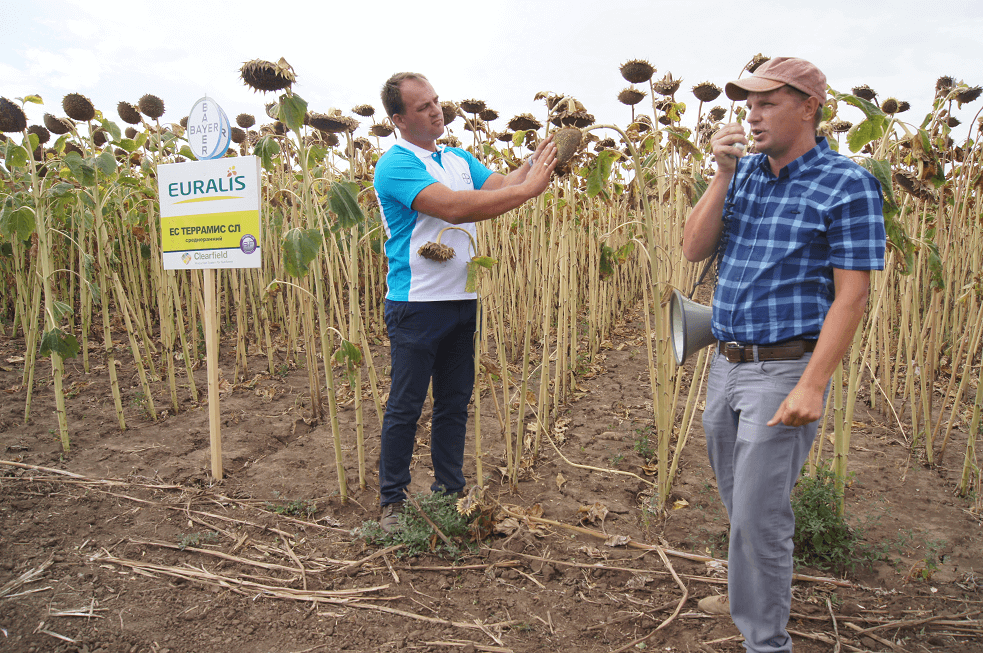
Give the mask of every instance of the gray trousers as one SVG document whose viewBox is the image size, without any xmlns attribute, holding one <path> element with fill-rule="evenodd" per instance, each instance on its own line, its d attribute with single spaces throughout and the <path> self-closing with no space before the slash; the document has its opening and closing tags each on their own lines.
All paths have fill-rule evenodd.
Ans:
<svg viewBox="0 0 983 653">
<path fill-rule="evenodd" d="M 754 653 L 783 653 L 792 651 L 791 639 L 785 629 L 790 615 L 794 521 L 790 498 L 792 489 L 806 460 L 818 429 L 818 421 L 802 427 L 766 426 L 782 402 L 798 382 L 812 354 L 807 354 L 799 360 L 733 363 L 715 354 L 708 378 L 706 407 L 703 418 L 709 457 L 730 522 L 728 569 L 728 588 L 732 619 L 745 638 L 745 648 Z"/>
</svg>

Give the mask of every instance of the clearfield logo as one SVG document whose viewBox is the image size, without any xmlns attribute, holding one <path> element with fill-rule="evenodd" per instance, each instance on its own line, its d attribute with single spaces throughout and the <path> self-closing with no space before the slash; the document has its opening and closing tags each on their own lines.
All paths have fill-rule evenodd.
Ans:
<svg viewBox="0 0 983 653">
<path fill-rule="evenodd" d="M 182 262 L 186 265 L 187 265 L 191 262 L 192 258 L 192 256 L 188 253 L 184 253 L 181 257 Z"/>
</svg>

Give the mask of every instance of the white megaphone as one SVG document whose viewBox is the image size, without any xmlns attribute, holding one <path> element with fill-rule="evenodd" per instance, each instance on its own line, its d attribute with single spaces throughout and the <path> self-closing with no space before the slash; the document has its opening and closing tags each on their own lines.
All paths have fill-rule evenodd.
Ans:
<svg viewBox="0 0 983 653">
<path fill-rule="evenodd" d="M 677 365 L 681 365 L 689 355 L 715 342 L 711 327 L 712 309 L 684 297 L 679 291 L 674 289 L 670 304 L 671 336 L 673 351 Z"/>
</svg>

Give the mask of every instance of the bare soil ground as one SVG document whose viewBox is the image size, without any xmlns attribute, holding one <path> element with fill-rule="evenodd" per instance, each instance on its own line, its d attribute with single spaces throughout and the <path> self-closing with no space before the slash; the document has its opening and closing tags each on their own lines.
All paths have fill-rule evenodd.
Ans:
<svg viewBox="0 0 983 653">
<path fill-rule="evenodd" d="M 685 448 L 668 515 L 652 513 L 645 453 L 653 423 L 643 334 L 636 314 L 616 329 L 598 361 L 579 378 L 576 398 L 562 410 L 562 458 L 546 440 L 514 492 L 502 482 L 503 441 L 487 389 L 481 405 L 488 497 L 517 511 L 541 508 L 544 518 L 598 534 L 533 521 L 484 541 L 473 553 L 455 560 L 428 554 L 405 558 L 367 544 L 352 532 L 366 520 L 378 518 L 376 466 L 380 428 L 370 396 L 366 391 L 367 489 L 359 490 L 353 406 L 347 386 L 339 389 L 341 431 L 351 499 L 341 503 L 330 424 L 312 423 L 306 370 L 281 368 L 283 375 L 267 374 L 265 355 L 252 355 L 245 381 L 235 382 L 231 343 L 223 345 L 221 406 L 225 479 L 210 480 L 208 406 L 192 401 L 185 380 L 178 414 L 172 414 L 165 382 L 155 381 L 158 421 L 150 419 L 128 348 L 117 348 L 128 430 L 117 427 L 106 368 L 95 359 L 88 375 L 78 359 L 66 364 L 72 450 L 61 451 L 46 360 L 40 364 L 31 420 L 24 425 L 23 341 L 0 339 L 0 652 L 111 653 L 295 653 L 319 651 L 742 651 L 739 634 L 729 619 L 701 614 L 695 602 L 727 588 L 720 564 L 682 556 L 726 557 L 726 518 L 715 489 L 698 418 Z M 836 583 L 797 580 L 790 626 L 796 651 L 982 651 L 983 571 L 980 502 L 954 496 L 966 435 L 956 430 L 943 463 L 927 468 L 908 447 L 909 427 L 858 402 L 850 455 L 849 520 L 865 529 L 865 543 L 885 552 L 881 558 L 847 571 Z M 424 492 L 431 482 L 426 425 L 422 425 L 412 491 Z M 582 521 L 581 508 L 599 503 L 608 509 L 603 521 Z M 381 339 L 372 355 L 381 376 L 388 360 L 386 343 Z M 205 366 L 194 373 L 205 398 Z M 476 462 L 470 453 L 465 471 L 473 482 Z M 829 577 L 828 572 L 801 567 L 802 575 Z M 668 549 L 667 565 L 651 544 Z M 632 476 L 578 466 L 633 472 Z"/>
</svg>

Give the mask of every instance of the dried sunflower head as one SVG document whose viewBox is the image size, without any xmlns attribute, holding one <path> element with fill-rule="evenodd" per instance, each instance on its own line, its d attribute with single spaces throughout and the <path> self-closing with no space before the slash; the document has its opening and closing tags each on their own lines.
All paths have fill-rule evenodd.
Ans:
<svg viewBox="0 0 983 653">
<path fill-rule="evenodd" d="M 620 71 L 624 79 L 633 84 L 649 82 L 656 70 L 648 61 L 644 60 L 634 59 L 626 62 L 620 66 Z"/>
<path fill-rule="evenodd" d="M 955 97 L 957 101 L 960 105 L 972 102 L 979 98 L 983 90 L 980 86 L 972 86 L 974 87 L 969 87 L 958 92 Z"/>
<path fill-rule="evenodd" d="M 456 119 L 458 112 L 458 105 L 451 101 L 442 101 L 441 104 L 444 125 L 446 126 L 450 124 Z"/>
<path fill-rule="evenodd" d="M 511 119 L 508 124 L 508 128 L 513 131 L 528 130 L 537 130 L 542 128 L 542 123 L 529 113 L 524 113 L 516 116 Z"/>
<path fill-rule="evenodd" d="M 188 124 L 189 116 L 185 116 L 180 119 L 179 124 L 182 128 L 187 129 Z"/>
<path fill-rule="evenodd" d="M 138 100 L 138 107 L 141 112 L 149 118 L 155 120 L 160 118 L 164 113 L 165 109 L 163 101 L 157 96 L 150 94 L 145 94 Z"/>
<path fill-rule="evenodd" d="M 852 88 L 852 94 L 862 99 L 869 101 L 874 101 L 876 97 L 876 92 L 868 85 L 865 84 Z"/>
<path fill-rule="evenodd" d="M 124 132 L 125 137 L 132 140 L 136 138 L 138 134 L 137 130 L 132 127 L 127 127 Z"/>
<path fill-rule="evenodd" d="M 232 127 L 231 129 L 230 136 L 233 143 L 239 144 L 243 143 L 246 138 L 246 134 L 241 128 L 237 127 Z"/>
<path fill-rule="evenodd" d="M 140 113 L 134 105 L 125 101 L 120 101 L 117 106 L 117 111 L 120 118 L 125 122 L 132 125 L 141 123 L 141 118 Z"/>
<path fill-rule="evenodd" d="M 479 113 L 486 108 L 486 104 L 483 100 L 471 99 L 463 100 L 460 104 L 460 108 L 467 113 Z"/>
<path fill-rule="evenodd" d="M 654 83 L 653 87 L 655 91 L 664 96 L 673 96 L 678 90 L 683 79 L 674 79 L 671 72 L 667 72 L 665 76 L 659 81 Z"/>
<path fill-rule="evenodd" d="M 499 118 L 499 113 L 494 110 L 489 108 L 485 108 L 479 112 L 479 117 L 483 120 L 487 122 L 493 121 Z"/>
<path fill-rule="evenodd" d="M 890 97 L 881 103 L 881 110 L 885 113 L 889 114 L 893 114 L 897 113 L 899 107 L 899 103 L 896 98 Z"/>
<path fill-rule="evenodd" d="M 575 111 L 571 112 L 567 111 L 559 114 L 551 121 L 554 125 L 568 127 L 584 128 L 592 125 L 595 121 L 594 116 L 584 111 Z"/>
<path fill-rule="evenodd" d="M 907 101 L 899 100 L 897 113 L 901 113 L 910 109 L 910 105 Z"/>
<path fill-rule="evenodd" d="M 464 127 L 465 130 L 474 132 L 475 131 L 480 131 L 486 129 L 486 124 L 479 118 L 474 119 L 470 119 L 466 120 Z"/>
<path fill-rule="evenodd" d="M 894 175 L 895 182 L 916 198 L 929 202 L 936 200 L 934 191 L 930 185 L 920 179 L 913 173 L 906 170 L 898 170 Z"/>
<path fill-rule="evenodd" d="M 580 129 L 572 127 L 565 127 L 558 130 L 554 133 L 554 142 L 556 146 L 557 168 L 565 166 L 573 157 L 579 148 L 583 139 L 583 135 Z"/>
<path fill-rule="evenodd" d="M 497 132 L 494 136 L 496 140 L 501 142 L 508 143 L 512 142 L 513 137 L 514 133 L 506 130 L 506 131 Z"/>
<path fill-rule="evenodd" d="M 70 132 L 72 126 L 67 119 L 59 118 L 49 113 L 45 113 L 43 117 L 43 121 L 46 128 L 52 133 L 58 135 L 62 135 Z"/>
<path fill-rule="evenodd" d="M 387 120 L 382 123 L 376 123 L 370 126 L 369 130 L 374 136 L 381 137 L 386 137 L 390 135 L 394 132 L 394 127 Z"/>
<path fill-rule="evenodd" d="M 439 243 L 428 242 L 419 248 L 418 253 L 421 257 L 438 262 L 445 262 L 455 257 L 455 252 L 453 248 Z"/>
<path fill-rule="evenodd" d="M 837 118 L 830 121 L 830 126 L 833 132 L 838 133 L 845 133 L 849 131 L 852 127 L 852 122 Z"/>
<path fill-rule="evenodd" d="M 617 99 L 623 104 L 630 106 L 636 105 L 643 100 L 646 94 L 644 92 L 629 86 L 618 93 Z"/>
<path fill-rule="evenodd" d="M 371 117 L 375 114 L 375 109 L 371 105 L 365 104 L 361 104 L 356 106 L 352 110 L 352 112 L 363 117 Z"/>
<path fill-rule="evenodd" d="M 954 128 L 961 124 L 960 120 L 954 116 L 950 116 L 947 120 L 947 124 L 950 128 Z"/>
<path fill-rule="evenodd" d="M 41 125 L 32 125 L 27 128 L 28 133 L 34 134 L 38 137 L 39 147 L 50 141 L 50 131 Z"/>
<path fill-rule="evenodd" d="M 0 132 L 21 132 L 27 128 L 27 120 L 26 115 L 20 106 L 6 98 L 0 97 Z"/>
<path fill-rule="evenodd" d="M 936 97 L 944 97 L 955 87 L 955 81 L 953 77 L 949 76 L 940 76 L 936 82 Z"/>
<path fill-rule="evenodd" d="M 73 152 L 79 155 L 79 156 L 83 156 L 83 151 L 77 144 L 72 141 L 66 141 L 64 148 L 64 152 L 67 156 L 67 154 Z"/>
<path fill-rule="evenodd" d="M 716 106 L 711 109 L 708 113 L 709 119 L 716 122 L 717 121 L 723 120 L 726 114 L 726 110 L 724 107 Z"/>
<path fill-rule="evenodd" d="M 293 69 L 282 57 L 277 63 L 256 59 L 245 62 L 240 69 L 240 76 L 245 84 L 257 92 L 273 92 L 289 88 L 297 79 Z"/>
<path fill-rule="evenodd" d="M 236 116 L 236 123 L 240 128 L 244 129 L 248 129 L 255 125 L 255 117 L 251 114 L 241 113 Z"/>
<path fill-rule="evenodd" d="M 717 99 L 722 92 L 722 89 L 718 86 L 708 81 L 700 83 L 693 87 L 692 91 L 697 98 L 702 102 L 711 102 Z"/>
<path fill-rule="evenodd" d="M 63 97 L 63 108 L 67 116 L 72 119 L 81 122 L 86 122 L 92 120 L 95 116 L 95 108 L 91 101 L 83 95 L 76 93 L 70 93 Z"/>
<path fill-rule="evenodd" d="M 759 67 L 765 63 L 770 60 L 770 57 L 765 56 L 759 52 L 758 54 L 754 55 L 750 61 L 745 65 L 745 70 L 750 73 L 754 73 Z"/>
<path fill-rule="evenodd" d="M 102 147 L 106 143 L 108 139 L 106 131 L 101 128 L 93 132 L 93 142 L 96 147 Z"/>
<path fill-rule="evenodd" d="M 311 113 L 309 119 L 309 124 L 313 127 L 327 133 L 333 133 L 352 132 L 358 127 L 359 122 L 353 118 L 335 114 Z"/>
</svg>

